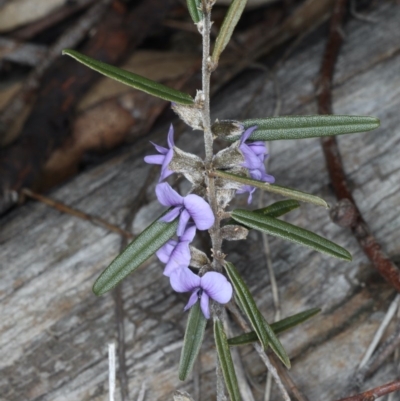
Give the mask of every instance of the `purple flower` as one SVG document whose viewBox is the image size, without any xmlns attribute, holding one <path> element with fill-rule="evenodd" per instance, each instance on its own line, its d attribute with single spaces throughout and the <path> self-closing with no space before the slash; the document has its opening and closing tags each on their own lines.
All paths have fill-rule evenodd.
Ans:
<svg viewBox="0 0 400 401">
<path fill-rule="evenodd" d="M 274 183 L 276 178 L 266 173 L 264 161 L 268 157 L 266 144 L 261 141 L 257 141 L 246 144 L 245 142 L 258 127 L 254 126 L 247 129 L 242 135 L 240 141 L 239 148 L 244 158 L 244 162 L 242 166 L 248 168 L 250 177 L 257 180 L 269 183 Z M 252 196 L 256 188 L 249 185 L 245 185 L 236 192 L 239 194 L 249 192 L 248 204 L 250 204 L 252 200 Z"/>
<path fill-rule="evenodd" d="M 161 221 L 170 222 L 177 218 L 180 215 L 177 233 L 178 236 L 182 236 L 184 232 L 189 219 L 192 218 L 198 230 L 204 230 L 209 229 L 214 223 L 214 216 L 210 206 L 204 199 L 199 196 L 194 194 L 190 194 L 184 197 L 180 195 L 167 183 L 161 183 L 156 186 L 156 194 L 159 202 L 163 205 L 168 207 L 172 207 L 174 208 L 161 218 Z"/>
<path fill-rule="evenodd" d="M 232 296 L 232 286 L 226 278 L 221 273 L 215 272 L 207 272 L 201 277 L 195 274 L 187 267 L 181 267 L 183 268 L 176 269 L 171 273 L 170 282 L 173 289 L 178 292 L 186 292 L 191 291 L 192 293 L 187 304 L 184 309 L 185 310 L 191 308 L 200 298 L 200 305 L 203 313 L 207 320 L 210 316 L 209 305 L 209 297 L 221 304 L 229 302 Z"/>
<path fill-rule="evenodd" d="M 174 240 L 170 240 L 157 251 L 156 254 L 160 261 L 166 264 L 163 274 L 168 277 L 169 277 L 174 270 L 181 266 L 188 267 L 191 259 L 189 245 L 192 241 L 195 235 L 196 231 L 196 227 L 194 224 L 190 224 L 182 235 L 179 239 L 179 241 Z"/>
<path fill-rule="evenodd" d="M 156 155 L 146 156 L 144 159 L 145 162 L 149 164 L 157 164 L 162 166 L 161 171 L 159 182 L 163 181 L 167 177 L 174 173 L 174 172 L 168 169 L 168 166 L 171 161 L 173 157 L 174 139 L 173 140 L 174 132 L 172 124 L 171 125 L 168 134 L 168 143 L 169 149 L 163 147 L 151 142 L 160 154 Z"/>
</svg>

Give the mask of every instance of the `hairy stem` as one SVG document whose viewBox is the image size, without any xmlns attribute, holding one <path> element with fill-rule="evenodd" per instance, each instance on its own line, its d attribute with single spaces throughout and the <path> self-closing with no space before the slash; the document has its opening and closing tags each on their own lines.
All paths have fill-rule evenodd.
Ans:
<svg viewBox="0 0 400 401">
<path fill-rule="evenodd" d="M 212 169 L 213 149 L 213 138 L 211 130 L 210 103 L 210 78 L 212 70 L 209 63 L 210 47 L 211 15 L 210 10 L 205 3 L 203 9 L 204 16 L 202 32 L 203 42 L 202 73 L 202 83 L 203 101 L 202 114 L 204 134 L 205 152 L 206 178 L 207 192 L 208 200 L 213 212 L 215 219 L 214 225 L 209 231 L 211 238 L 213 254 L 213 266 L 214 270 L 222 270 L 218 261 L 221 257 L 221 248 L 222 242 L 220 232 L 220 216 L 217 202 L 215 184 L 215 178 L 211 176 Z"/>
<path fill-rule="evenodd" d="M 211 129 L 210 106 L 210 81 L 211 71 L 209 63 L 210 47 L 211 16 L 211 12 L 205 9 L 204 13 L 203 28 L 202 32 L 203 42 L 202 69 L 202 80 L 203 102 L 203 123 L 205 147 L 205 154 L 206 152 L 205 163 L 208 168 L 211 164 L 213 156 L 213 139 Z"/>
<path fill-rule="evenodd" d="M 202 0 L 204 17 L 202 31 L 203 50 L 202 61 L 202 115 L 204 135 L 206 176 L 205 177 L 207 188 L 207 197 L 215 218 L 214 224 L 209 231 L 212 245 L 212 265 L 214 270 L 221 271 L 221 266 L 218 260 L 221 256 L 221 249 L 222 241 L 220 233 L 220 215 L 216 196 L 215 179 L 212 175 L 213 145 L 213 138 L 211 130 L 210 103 L 210 79 L 212 70 L 209 62 L 210 56 L 211 11 L 211 7 L 207 4 L 207 0 Z M 217 359 L 216 375 L 217 383 L 217 401 L 226 401 L 224 381 L 219 362 Z M 221 307 L 215 304 L 212 310 L 212 315 L 219 314 Z"/>
</svg>

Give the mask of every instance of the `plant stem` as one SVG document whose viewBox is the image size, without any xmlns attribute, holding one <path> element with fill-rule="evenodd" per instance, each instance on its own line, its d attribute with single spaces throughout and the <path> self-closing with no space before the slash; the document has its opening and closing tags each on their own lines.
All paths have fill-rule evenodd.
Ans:
<svg viewBox="0 0 400 401">
<path fill-rule="evenodd" d="M 203 104 L 202 111 L 204 135 L 205 151 L 206 180 L 208 200 L 213 212 L 215 219 L 214 225 L 209 231 L 212 243 L 213 257 L 213 268 L 218 271 L 222 269 L 217 259 L 221 259 L 221 249 L 222 241 L 220 233 L 220 215 L 216 195 L 215 182 L 215 178 L 211 175 L 212 171 L 213 147 L 213 138 L 211 130 L 210 103 L 210 84 L 211 70 L 209 62 L 210 48 L 211 13 L 206 4 L 203 8 L 204 17 L 202 33 L 203 41 L 202 70 L 202 80 Z"/>
<path fill-rule="evenodd" d="M 212 265 L 214 270 L 221 271 L 221 267 L 218 261 L 221 257 L 221 251 L 222 241 L 220 231 L 220 216 L 216 194 L 215 179 L 212 175 L 213 165 L 212 167 L 213 153 L 213 138 L 211 130 L 210 103 L 210 79 L 212 70 L 209 63 L 210 49 L 211 17 L 211 7 L 207 4 L 207 0 L 202 0 L 204 17 L 202 31 L 203 50 L 202 59 L 202 115 L 204 135 L 205 153 L 205 161 L 206 173 L 205 178 L 207 189 L 207 194 L 208 200 L 215 218 L 214 224 L 209 231 L 212 245 Z M 216 375 L 217 383 L 217 401 L 226 401 L 224 381 L 218 358 L 217 359 Z M 216 304 L 212 309 L 212 315 L 220 315 L 221 306 Z"/>
<path fill-rule="evenodd" d="M 208 169 L 211 165 L 213 154 L 213 139 L 211 129 L 210 106 L 210 82 L 211 70 L 209 65 L 210 45 L 211 17 L 211 12 L 205 10 L 204 15 L 202 35 L 203 39 L 202 71 L 202 80 L 203 102 L 203 123 L 205 147 L 205 163 Z"/>
</svg>

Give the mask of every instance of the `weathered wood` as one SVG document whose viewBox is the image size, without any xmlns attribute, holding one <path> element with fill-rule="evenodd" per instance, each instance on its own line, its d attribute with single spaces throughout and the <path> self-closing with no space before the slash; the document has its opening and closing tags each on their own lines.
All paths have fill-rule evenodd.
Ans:
<svg viewBox="0 0 400 401">
<path fill-rule="evenodd" d="M 117 339 L 117 326 L 114 300 L 111 294 L 96 298 L 91 292 L 91 286 L 97 276 L 119 251 L 121 239 L 117 235 L 35 203 L 28 203 L 0 219 L 0 256 L 1 266 L 0 297 L 2 309 L 0 328 L 0 401 L 107 400 L 107 343 Z M 352 263 L 341 262 L 276 238 L 270 238 L 270 246 L 282 301 L 283 317 L 316 305 L 324 310 L 320 316 L 281 337 L 293 361 L 292 377 L 310 400 L 332 400 L 340 397 L 381 321 L 394 293 L 374 272 L 349 231 L 331 224 L 326 209 L 303 205 L 288 216 L 287 220 L 323 235 L 350 250 L 354 258 Z M 398 235 L 400 224 L 398 191 L 400 179 L 400 114 L 400 32 L 398 26 L 400 8 L 390 1 L 381 1 L 371 13 L 376 24 L 351 20 L 346 29 L 346 39 L 337 68 L 333 93 L 335 114 L 375 115 L 383 121 L 380 129 L 366 134 L 339 137 L 339 142 L 347 172 L 353 183 L 355 198 L 373 233 L 391 257 L 400 253 Z M 193 381 L 178 382 L 178 364 L 186 317 L 182 311 L 187 296 L 172 291 L 157 261 L 152 259 L 122 284 L 127 374 L 131 401 L 136 399 L 143 382 L 147 382 L 146 400 L 171 400 L 174 389 L 193 391 Z M 122 227 L 129 211 L 150 170 L 143 162 L 143 155 L 153 152 L 146 141 L 138 142 L 127 154 L 80 175 L 50 195 L 91 214 L 98 215 Z M 334 203 L 318 139 L 272 142 L 269 172 L 275 176 L 278 183 L 316 194 Z M 318 39 L 294 53 L 277 73 L 282 103 L 281 114 L 316 114 L 313 79 L 317 76 L 324 45 L 323 39 Z M 266 76 L 251 71 L 229 86 L 214 100 L 216 118 L 252 117 L 270 116 L 274 108 L 274 85 Z M 273 303 L 259 235 L 252 230 L 246 243 L 227 243 L 224 248 L 229 258 L 241 271 L 263 313 L 272 321 Z M 209 326 L 201 356 L 201 400 L 215 400 L 214 347 Z M 264 387 L 265 369 L 250 346 L 240 349 L 244 366 L 257 385 Z M 136 234 L 160 212 L 151 186 L 145 189 L 150 203 L 139 210 L 132 228 Z M 178 146 L 188 151 L 203 148 L 199 132 L 189 131 L 178 140 Z M 372 379 L 365 383 L 366 388 L 395 378 L 394 364 L 388 362 Z M 149 138 L 165 142 L 166 127 L 163 131 L 154 132 Z M 262 393 L 256 388 L 255 399 L 262 400 Z M 250 114 L 240 115 L 249 106 Z M 244 205 L 246 200 L 244 196 L 238 201 Z"/>
</svg>

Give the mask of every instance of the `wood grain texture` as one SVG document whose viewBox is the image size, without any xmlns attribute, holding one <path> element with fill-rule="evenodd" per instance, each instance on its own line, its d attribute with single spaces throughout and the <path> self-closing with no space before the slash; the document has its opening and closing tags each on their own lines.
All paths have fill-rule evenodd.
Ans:
<svg viewBox="0 0 400 401">
<path fill-rule="evenodd" d="M 117 325 L 114 300 L 110 294 L 97 299 L 90 291 L 96 277 L 118 253 L 121 239 L 117 235 L 35 203 L 28 203 L 0 219 L 0 297 L 2 312 L 0 324 L 0 401 L 48 401 L 107 400 L 107 343 L 117 340 Z M 394 293 L 372 269 L 349 231 L 332 224 L 325 209 L 303 204 L 300 209 L 287 216 L 287 221 L 315 231 L 349 249 L 353 255 L 353 263 L 341 262 L 276 238 L 270 238 L 270 246 L 282 301 L 283 317 L 311 307 L 322 307 L 323 313 L 303 326 L 280 336 L 293 362 L 292 377 L 310 400 L 332 400 L 340 397 L 381 321 Z M 391 1 L 381 1 L 370 13 L 377 22 L 373 24 L 353 20 L 346 26 L 346 38 L 335 75 L 333 95 L 335 114 L 372 114 L 382 120 L 381 128 L 370 133 L 340 137 L 339 142 L 346 170 L 353 184 L 354 196 L 373 233 L 391 257 L 400 254 L 399 232 L 400 132 L 400 31 L 398 27 L 400 8 Z M 173 293 L 157 261 L 153 258 L 123 283 L 124 319 L 126 362 L 130 399 L 136 399 L 143 382 L 147 383 L 146 400 L 171 400 L 174 389 L 192 392 L 193 380 L 181 384 L 178 379 L 178 364 L 186 319 L 182 311 L 187 295 Z M 153 151 L 146 140 L 133 145 L 127 153 L 77 177 L 51 194 L 54 198 L 123 227 L 132 202 L 150 170 L 141 160 Z M 318 139 L 271 143 L 269 172 L 276 177 L 277 183 L 312 193 L 334 202 Z M 281 114 L 316 114 L 313 80 L 317 75 L 324 46 L 322 30 L 312 41 L 298 49 L 282 66 L 277 75 L 282 101 Z M 223 90 L 213 102 L 216 118 L 253 118 L 271 115 L 274 108 L 274 85 L 266 76 L 252 69 Z M 263 313 L 272 320 L 273 302 L 259 234 L 252 230 L 247 241 L 228 243 L 225 248 L 229 260 L 238 267 Z M 215 400 L 214 372 L 215 356 L 210 323 L 201 353 L 201 400 Z M 265 369 L 250 346 L 240 349 L 244 367 L 255 382 L 254 398 L 261 401 L 265 378 Z M 154 184 L 147 188 L 149 203 L 139 210 L 132 228 L 138 234 L 161 210 L 154 198 Z M 198 132 L 189 131 L 178 140 L 178 146 L 188 151 L 202 149 L 202 141 Z M 365 388 L 392 380 L 395 376 L 394 366 L 389 362 L 365 384 Z M 162 144 L 167 130 L 155 130 L 149 138 Z M 237 202 L 243 206 L 247 200 L 243 196 Z M 250 104 L 250 113 L 244 116 L 243 112 Z M 254 100 L 254 93 L 261 89 L 259 96 Z M 279 198 L 269 196 L 267 203 Z"/>
</svg>

